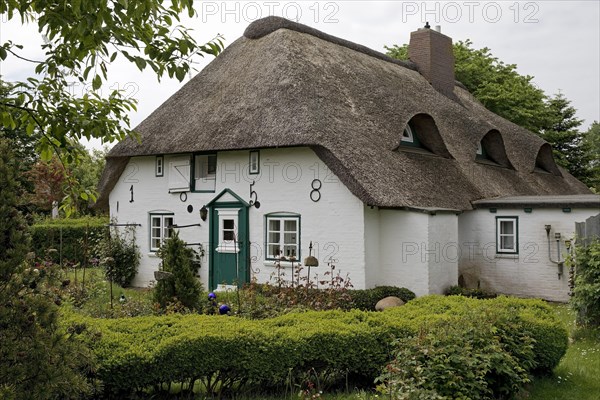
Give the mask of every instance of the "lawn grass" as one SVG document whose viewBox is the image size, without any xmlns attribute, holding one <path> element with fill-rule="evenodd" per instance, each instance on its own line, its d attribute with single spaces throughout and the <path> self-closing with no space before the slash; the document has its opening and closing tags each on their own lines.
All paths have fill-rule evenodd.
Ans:
<svg viewBox="0 0 600 400">
<path fill-rule="evenodd" d="M 575 322 L 575 313 L 566 305 L 553 305 L 558 316 L 568 327 L 570 338 L 570 344 L 566 354 L 554 371 L 552 376 L 536 378 L 533 383 L 521 394 L 520 399 L 541 400 L 597 400 L 600 396 L 600 330 L 585 329 L 576 327 Z"/>
<path fill-rule="evenodd" d="M 76 272 L 71 269 L 64 272 L 62 279 L 67 279 L 71 282 L 69 287 L 70 301 L 66 304 L 74 307 L 77 311 L 85 315 L 96 317 L 121 317 L 147 315 L 153 314 L 153 303 L 152 292 L 150 289 L 130 288 L 123 288 L 116 283 L 112 283 L 112 309 L 110 292 L 111 284 L 105 278 L 103 269 L 99 268 L 87 268 L 85 272 L 85 286 L 84 283 L 84 275 L 82 269 Z M 125 296 L 126 302 L 122 304 L 119 300 L 121 295 Z"/>
</svg>

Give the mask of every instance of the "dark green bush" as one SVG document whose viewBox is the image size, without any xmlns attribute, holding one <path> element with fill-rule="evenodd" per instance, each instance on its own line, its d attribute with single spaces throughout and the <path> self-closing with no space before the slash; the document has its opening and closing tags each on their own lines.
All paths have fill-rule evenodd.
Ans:
<svg viewBox="0 0 600 400">
<path fill-rule="evenodd" d="M 200 281 L 196 276 L 199 265 L 197 261 L 199 259 L 194 250 L 186 246 L 185 242 L 179 238 L 178 233 L 174 232 L 172 237 L 165 241 L 157 253 L 162 260 L 160 268 L 171 275 L 169 277 L 158 281 L 154 293 L 155 300 L 163 309 L 170 305 L 177 307 L 181 307 L 192 310 L 199 310 L 201 307 L 201 300 L 200 296 L 203 290 Z"/>
<path fill-rule="evenodd" d="M 378 301 L 389 296 L 394 296 L 399 298 L 406 302 L 407 302 L 415 298 L 417 296 L 413 292 L 406 288 L 390 286 L 378 286 L 374 288 L 362 290 L 348 290 L 351 300 L 348 305 L 348 308 L 358 309 L 365 311 L 375 311 L 375 307 Z"/>
<path fill-rule="evenodd" d="M 101 320 L 72 315 L 67 318 L 66 324 L 83 323 L 87 325 L 86 341 L 92 348 L 99 362 L 97 377 L 109 393 L 128 392 L 177 381 L 189 385 L 200 381 L 209 393 L 234 388 L 241 390 L 250 383 L 267 387 L 282 387 L 308 371 L 318 374 L 338 374 L 369 382 L 379 375 L 382 367 L 390 361 L 393 338 L 406 341 L 409 351 L 422 351 L 421 344 L 435 352 L 435 362 L 430 366 L 432 370 L 446 373 L 437 377 L 435 390 L 445 394 L 467 373 L 465 388 L 476 387 L 482 393 L 509 394 L 525 382 L 527 374 L 537 369 L 553 369 L 566 349 L 566 330 L 556 320 L 551 310 L 540 301 L 499 298 L 491 300 L 479 300 L 456 296 L 429 296 L 411 301 L 405 306 L 378 313 L 358 311 L 297 312 L 259 321 L 225 316 L 191 315 L 177 315 Z M 447 356 L 458 360 L 451 369 L 444 364 Z M 486 372 L 480 373 L 467 367 L 472 366 Z M 425 393 L 431 388 L 416 388 Z"/>
<path fill-rule="evenodd" d="M 477 289 L 473 288 L 473 289 L 466 288 L 456 285 L 451 287 L 446 290 L 446 295 L 461 295 L 466 297 L 470 297 L 480 299 L 488 299 L 497 297 L 497 294 L 486 291 L 481 289 Z"/>
<path fill-rule="evenodd" d="M 100 241 L 106 236 L 108 219 L 103 217 L 85 217 L 87 218 L 67 219 L 47 219 L 32 225 L 29 229 L 31 237 L 31 247 L 38 257 L 45 257 L 49 249 L 54 249 L 56 256 L 54 261 L 59 262 L 59 261 L 83 264 L 86 251 L 88 256 L 88 261 L 97 256 L 97 247 Z M 87 249 L 85 244 L 87 235 Z"/>
<path fill-rule="evenodd" d="M 593 326 L 600 326 L 600 239 L 596 239 L 586 246 L 577 246 L 576 251 L 576 260 L 570 259 L 571 264 L 575 263 L 577 267 L 577 274 L 575 282 L 574 295 L 571 303 L 577 314 L 577 321 L 579 324 Z"/>
</svg>

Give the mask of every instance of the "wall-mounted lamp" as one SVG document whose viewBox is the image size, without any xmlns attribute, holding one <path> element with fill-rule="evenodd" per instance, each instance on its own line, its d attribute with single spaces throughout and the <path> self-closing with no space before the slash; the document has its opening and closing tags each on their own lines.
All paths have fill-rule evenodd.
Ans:
<svg viewBox="0 0 600 400">
<path fill-rule="evenodd" d="M 560 240 L 561 238 L 561 234 L 559 233 L 555 233 L 555 238 L 556 240 Z"/>
<path fill-rule="evenodd" d="M 567 239 L 563 242 L 565 242 L 565 245 L 568 251 L 570 248 L 572 243 L 571 240 Z"/>
<path fill-rule="evenodd" d="M 206 221 L 208 212 L 208 210 L 204 204 L 200 210 L 200 217 L 202 221 Z"/>
<path fill-rule="evenodd" d="M 547 233 L 547 236 L 549 236 L 551 228 L 551 225 L 545 225 L 545 229 Z"/>
</svg>

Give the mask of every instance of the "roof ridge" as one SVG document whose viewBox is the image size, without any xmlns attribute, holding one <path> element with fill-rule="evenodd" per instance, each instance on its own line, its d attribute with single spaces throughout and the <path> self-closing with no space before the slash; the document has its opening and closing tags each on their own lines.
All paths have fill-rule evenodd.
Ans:
<svg viewBox="0 0 600 400">
<path fill-rule="evenodd" d="M 417 71 L 417 67 L 413 62 L 395 59 L 390 57 L 383 53 L 377 51 L 365 46 L 323 32 L 314 28 L 281 17 L 273 16 L 269 16 L 255 21 L 248 26 L 244 32 L 244 37 L 251 39 L 258 39 L 263 37 L 280 29 L 286 29 L 310 35 L 337 45 L 342 46 L 375 58 L 405 67 L 405 68 Z"/>
</svg>

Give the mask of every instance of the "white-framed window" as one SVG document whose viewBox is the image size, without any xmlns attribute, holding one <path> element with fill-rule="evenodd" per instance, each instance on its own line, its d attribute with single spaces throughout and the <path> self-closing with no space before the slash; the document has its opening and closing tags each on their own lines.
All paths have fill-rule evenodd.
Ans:
<svg viewBox="0 0 600 400">
<path fill-rule="evenodd" d="M 216 209 L 219 221 L 219 242 L 216 251 L 222 253 L 234 253 L 240 251 L 240 246 L 237 239 L 238 231 L 238 219 L 240 208 L 224 208 L 222 209 Z"/>
<path fill-rule="evenodd" d="M 156 177 L 160 177 L 164 176 L 164 156 L 160 155 L 161 156 L 156 156 L 155 163 L 155 175 Z"/>
<path fill-rule="evenodd" d="M 496 228 L 497 236 L 496 241 L 497 253 L 505 253 L 514 254 L 518 253 L 518 217 L 496 217 Z"/>
<path fill-rule="evenodd" d="M 255 151 L 250 151 L 249 156 L 249 174 L 259 174 L 260 170 L 260 155 L 258 150 L 253 150 Z"/>
<path fill-rule="evenodd" d="M 194 156 L 194 180 L 193 185 L 194 191 L 209 192 L 214 192 L 216 187 L 217 154 L 202 154 Z"/>
<path fill-rule="evenodd" d="M 403 132 L 403 134 L 401 140 L 402 142 L 413 143 L 414 143 L 414 134 L 412 129 L 410 125 L 408 124 L 407 124 Z"/>
<path fill-rule="evenodd" d="M 164 241 L 172 236 L 174 221 L 174 217 L 172 213 L 150 213 L 150 251 L 153 252 L 157 251 L 163 243 Z"/>
<path fill-rule="evenodd" d="M 276 259 L 282 256 L 288 258 L 293 257 L 298 261 L 300 258 L 300 215 L 291 215 L 274 214 L 266 216 L 266 259 Z"/>
</svg>

